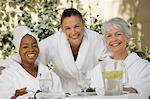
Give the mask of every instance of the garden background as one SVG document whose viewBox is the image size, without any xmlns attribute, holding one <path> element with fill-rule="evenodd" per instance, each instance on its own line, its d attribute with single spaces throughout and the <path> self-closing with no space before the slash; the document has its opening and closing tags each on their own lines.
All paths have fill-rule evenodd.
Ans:
<svg viewBox="0 0 150 99">
<path fill-rule="evenodd" d="M 12 36 L 12 32 L 17 25 L 25 25 L 29 26 L 32 30 L 32 31 L 36 33 L 40 39 L 40 40 L 45 38 L 49 36 L 59 30 L 60 24 L 60 17 L 63 10 L 67 8 L 72 7 L 76 8 L 83 14 L 84 18 L 86 21 L 86 25 L 87 27 L 100 33 L 101 31 L 101 25 L 104 21 L 116 16 L 118 16 L 122 17 L 127 20 L 130 24 L 133 30 L 133 35 L 129 44 L 130 50 L 138 53 L 141 57 L 150 61 L 150 7 L 150 0 L 0 0 L 0 60 L 6 59 L 14 53 L 15 53 L 14 46 L 12 42 L 13 37 Z"/>
</svg>

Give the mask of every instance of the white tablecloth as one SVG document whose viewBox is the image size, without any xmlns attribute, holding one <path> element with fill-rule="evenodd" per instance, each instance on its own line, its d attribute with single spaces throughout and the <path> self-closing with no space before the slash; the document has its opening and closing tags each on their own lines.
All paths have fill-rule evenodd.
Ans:
<svg viewBox="0 0 150 99">
<path fill-rule="evenodd" d="M 142 99 L 137 94 L 125 94 L 125 95 L 120 95 L 120 96 L 87 96 L 87 97 L 81 97 L 81 96 L 80 97 L 70 97 L 68 99 Z M 67 99 L 67 98 L 66 99 Z"/>
<path fill-rule="evenodd" d="M 96 96 L 98 95 L 92 96 L 76 96 L 62 97 L 46 97 L 41 95 L 36 98 L 39 99 L 143 99 L 137 94 L 123 94 L 125 95 L 113 96 Z"/>
</svg>

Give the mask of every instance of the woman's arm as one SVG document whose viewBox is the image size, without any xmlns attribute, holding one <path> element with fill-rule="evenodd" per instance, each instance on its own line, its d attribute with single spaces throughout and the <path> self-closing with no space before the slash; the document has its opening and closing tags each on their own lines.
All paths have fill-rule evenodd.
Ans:
<svg viewBox="0 0 150 99">
<path fill-rule="evenodd" d="M 10 98 L 12 99 L 16 99 L 17 97 L 28 93 L 26 89 L 28 88 L 25 87 L 20 89 L 19 89 L 15 91 L 15 95 Z"/>
<path fill-rule="evenodd" d="M 0 74 L 2 74 L 2 70 L 6 68 L 2 66 L 0 66 Z"/>
<path fill-rule="evenodd" d="M 128 87 L 124 87 L 123 90 L 124 91 L 126 91 L 130 93 L 138 93 L 138 91 L 134 88 L 130 87 L 126 88 Z"/>
</svg>

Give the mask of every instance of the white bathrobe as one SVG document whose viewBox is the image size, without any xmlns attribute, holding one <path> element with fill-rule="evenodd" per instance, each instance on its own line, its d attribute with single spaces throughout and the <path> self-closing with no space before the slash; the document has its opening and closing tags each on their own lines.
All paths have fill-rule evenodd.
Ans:
<svg viewBox="0 0 150 99">
<path fill-rule="evenodd" d="M 63 88 L 65 91 L 66 92 L 78 91 L 79 89 L 77 82 L 78 73 L 80 70 L 84 70 L 86 71 L 91 69 L 98 64 L 98 59 L 101 57 L 105 57 L 106 53 L 106 47 L 104 42 L 102 36 L 95 32 L 87 29 L 85 27 L 85 30 L 83 40 L 79 50 L 78 55 L 76 61 L 74 61 L 73 55 L 71 50 L 70 45 L 64 33 L 60 31 L 47 38 L 40 42 L 40 52 L 41 52 L 39 56 L 41 62 L 42 62 L 45 64 L 49 63 L 51 61 L 55 64 L 54 69 L 54 70 L 58 75 L 61 79 Z"/>
<path fill-rule="evenodd" d="M 17 97 L 17 99 L 28 99 L 28 97 L 34 97 L 34 91 L 35 92 L 40 89 L 39 84 L 39 79 L 42 79 L 47 78 L 51 79 L 52 83 L 51 81 L 52 87 L 52 92 L 62 92 L 62 88 L 61 83 L 59 78 L 55 73 L 51 71 L 45 66 L 39 63 L 38 64 L 38 74 L 36 78 L 31 75 L 23 68 L 22 67 L 20 64 L 15 61 L 11 60 L 9 60 L 10 64 L 9 68 L 7 68 L 2 71 L 2 75 L 0 75 L 0 91 L 1 89 L 0 96 L 1 98 L 0 99 L 6 99 L 1 97 L 4 96 L 3 97 L 5 96 L 6 97 L 5 95 L 7 95 L 7 99 L 10 99 L 10 97 L 14 96 L 16 90 L 19 89 L 26 87 L 27 89 L 28 90 L 29 90 L 27 94 Z M 33 92 L 31 92 L 32 90 Z"/>
<path fill-rule="evenodd" d="M 125 60 L 123 62 L 125 65 L 125 67 L 127 71 L 127 77 L 128 83 L 124 86 L 128 87 L 132 87 L 134 88 L 139 92 L 137 93 L 143 97 L 142 99 L 148 99 L 148 96 L 150 96 L 150 63 L 146 60 L 141 59 L 137 54 L 133 52 L 134 53 L 129 54 Z M 96 89 L 98 94 L 102 93 L 103 91 L 104 86 L 103 83 L 101 71 L 101 67 L 100 64 L 96 66 L 91 72 L 92 84 Z M 122 79 L 125 80 L 125 78 Z M 122 81 L 125 82 L 127 81 Z"/>
</svg>

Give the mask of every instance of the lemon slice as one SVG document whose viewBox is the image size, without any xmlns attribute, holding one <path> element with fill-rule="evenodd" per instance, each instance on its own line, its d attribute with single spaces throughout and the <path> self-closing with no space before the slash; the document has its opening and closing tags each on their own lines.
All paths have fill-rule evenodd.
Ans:
<svg viewBox="0 0 150 99">
<path fill-rule="evenodd" d="M 105 72 L 102 72 L 103 77 L 107 79 L 120 78 L 122 78 L 123 72 L 121 71 L 109 71 Z"/>
</svg>

